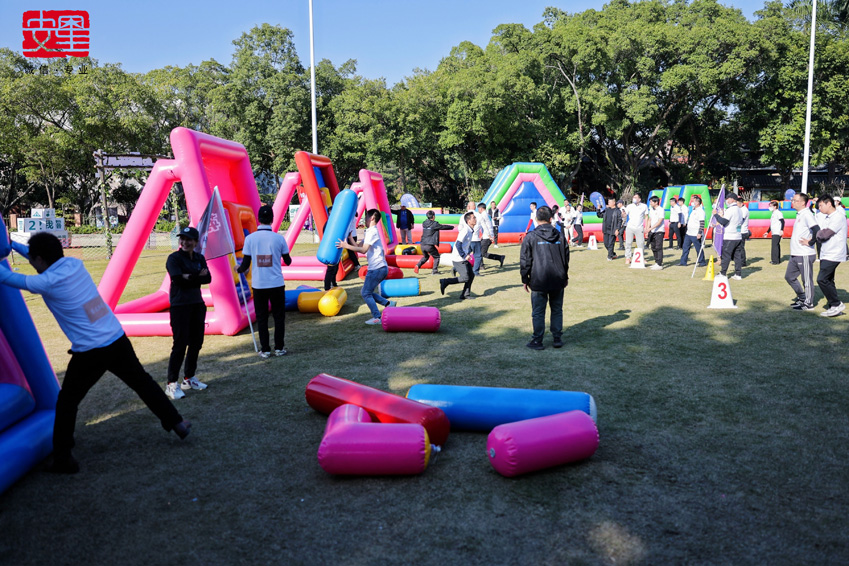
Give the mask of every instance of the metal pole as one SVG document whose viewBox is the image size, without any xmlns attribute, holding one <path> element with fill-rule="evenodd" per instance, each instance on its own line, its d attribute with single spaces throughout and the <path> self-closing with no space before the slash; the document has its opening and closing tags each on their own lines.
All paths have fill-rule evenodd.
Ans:
<svg viewBox="0 0 849 566">
<path fill-rule="evenodd" d="M 311 104 L 313 153 L 318 155 L 317 128 L 316 95 L 315 62 L 313 18 L 313 0 L 309 0 L 310 43 L 310 52 L 311 70 L 310 74 L 311 94 Z"/>
<path fill-rule="evenodd" d="M 99 171 L 101 198 L 101 203 L 103 210 L 103 219 L 106 238 L 107 250 L 107 259 L 111 259 L 112 255 L 112 238 L 109 225 L 109 221 L 106 188 L 103 153 L 101 149 L 100 149 L 94 154 L 98 161 L 97 167 Z"/>
<path fill-rule="evenodd" d="M 809 163 L 810 157 L 810 136 L 811 124 L 813 83 L 815 44 L 816 16 L 817 10 L 817 0 L 812 0 L 811 34 L 809 58 L 809 67 L 807 91 L 806 118 L 805 128 L 804 147 L 801 193 L 807 193 Z"/>
</svg>

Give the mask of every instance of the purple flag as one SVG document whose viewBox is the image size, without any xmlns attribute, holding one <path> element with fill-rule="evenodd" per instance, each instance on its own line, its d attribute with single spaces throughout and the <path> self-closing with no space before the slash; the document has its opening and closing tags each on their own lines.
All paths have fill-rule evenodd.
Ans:
<svg viewBox="0 0 849 566">
<path fill-rule="evenodd" d="M 712 214 L 710 222 L 710 226 L 714 228 L 713 235 L 713 246 L 716 251 L 717 255 L 721 257 L 724 232 L 724 227 L 716 221 L 715 216 Z M 714 203 L 713 208 L 714 214 L 718 209 L 718 207 L 723 207 L 725 199 L 725 185 L 722 185 L 716 202 Z"/>
<path fill-rule="evenodd" d="M 235 246 L 229 224 L 228 215 L 223 205 L 217 186 L 216 186 L 208 204 L 197 226 L 200 238 L 196 251 L 204 255 L 207 260 L 225 256 L 235 252 Z"/>
</svg>

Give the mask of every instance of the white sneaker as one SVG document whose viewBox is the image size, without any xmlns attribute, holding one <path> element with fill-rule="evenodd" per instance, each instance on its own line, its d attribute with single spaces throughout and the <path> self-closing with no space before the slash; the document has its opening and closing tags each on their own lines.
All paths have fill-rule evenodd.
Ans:
<svg viewBox="0 0 849 566">
<path fill-rule="evenodd" d="M 845 309 L 845 305 L 842 303 L 839 305 L 831 307 L 823 313 L 820 313 L 820 316 L 827 317 L 832 317 L 837 316 Z"/>
<path fill-rule="evenodd" d="M 197 380 L 197 378 L 193 376 L 193 377 L 183 379 L 180 386 L 184 390 L 191 390 L 189 389 L 198 390 L 203 390 L 207 388 L 207 385 Z"/>
<path fill-rule="evenodd" d="M 500 248 L 499 247 L 496 243 L 493 247 L 496 249 Z"/>
<path fill-rule="evenodd" d="M 172 383 L 166 383 L 165 392 L 170 399 L 175 400 L 185 397 L 185 394 L 178 385 L 176 381 Z"/>
<path fill-rule="evenodd" d="M 271 352 L 265 352 L 261 351 L 260 353 L 259 351 L 259 356 L 264 359 L 269 359 L 271 356 Z"/>
<path fill-rule="evenodd" d="M 389 307 L 395 307 L 397 306 L 397 302 L 396 301 L 392 301 L 390 300 L 388 305 L 386 306 Z"/>
<path fill-rule="evenodd" d="M 742 277 L 736 274 L 732 276 L 731 279 L 736 280 L 742 280 Z"/>
<path fill-rule="evenodd" d="M 379 318 L 372 318 L 366 321 L 365 320 L 365 324 L 370 325 L 376 325 L 381 324 L 381 319 Z"/>
<path fill-rule="evenodd" d="M 662 270 L 663 268 L 663 266 L 661 265 L 655 264 L 649 269 L 656 270 Z"/>
<path fill-rule="evenodd" d="M 281 357 L 279 356 L 284 356 L 288 353 L 286 349 L 284 348 L 280 348 L 282 349 L 275 349 L 274 354 L 276 356 Z"/>
</svg>

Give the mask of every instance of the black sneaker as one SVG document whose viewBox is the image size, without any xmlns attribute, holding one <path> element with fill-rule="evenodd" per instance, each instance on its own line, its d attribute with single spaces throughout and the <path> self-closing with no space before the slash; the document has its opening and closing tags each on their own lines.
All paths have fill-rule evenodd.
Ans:
<svg viewBox="0 0 849 566">
<path fill-rule="evenodd" d="M 440 290 L 442 295 L 446 294 L 445 293 L 445 290 L 448 285 L 445 279 L 441 279 L 440 282 Z"/>
<path fill-rule="evenodd" d="M 500 261 L 500 268 L 503 268 L 503 266 L 505 259 L 506 256 L 501 256 Z"/>
<path fill-rule="evenodd" d="M 803 299 L 797 297 L 793 299 L 789 306 L 794 307 L 799 304 L 802 303 L 803 303 Z"/>
<path fill-rule="evenodd" d="M 555 337 L 553 341 L 553 347 L 556 348 L 560 348 L 563 346 L 563 342 L 561 338 L 559 337 Z"/>
<path fill-rule="evenodd" d="M 75 474 L 79 472 L 79 463 L 72 455 L 65 459 L 55 459 L 47 466 L 46 471 L 50 473 L 61 474 Z"/>
<path fill-rule="evenodd" d="M 181 440 L 186 438 L 189 434 L 191 430 L 192 424 L 189 420 L 184 420 L 173 427 L 174 432 L 178 435 Z"/>
<path fill-rule="evenodd" d="M 814 310 L 814 305 L 807 303 L 800 302 L 800 303 L 795 306 L 791 307 L 795 310 L 807 311 Z"/>
<path fill-rule="evenodd" d="M 526 344 L 526 348 L 527 347 L 534 350 L 544 350 L 545 348 L 543 344 L 534 340 L 532 340 Z"/>
</svg>

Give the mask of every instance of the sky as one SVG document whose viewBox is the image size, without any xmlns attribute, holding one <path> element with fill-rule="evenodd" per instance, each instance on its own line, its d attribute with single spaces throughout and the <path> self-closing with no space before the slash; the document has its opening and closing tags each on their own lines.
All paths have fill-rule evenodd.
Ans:
<svg viewBox="0 0 849 566">
<path fill-rule="evenodd" d="M 210 59 L 229 65 L 234 49 L 232 41 L 255 26 L 265 23 L 281 26 L 292 30 L 298 55 L 306 68 L 310 65 L 309 0 L 144 0 L 140 1 L 66 0 L 0 0 L 0 45 L 21 53 L 23 36 L 23 12 L 33 10 L 86 10 L 90 18 L 90 55 L 101 63 L 120 63 L 127 72 L 145 72 L 170 65 L 183 67 Z M 553 5 L 572 13 L 603 8 L 604 0 L 574 0 L 567 2 L 552 0 L 313 0 L 316 60 L 328 59 L 337 67 L 349 59 L 357 60 L 357 73 L 369 79 L 385 78 L 389 87 L 412 75 L 416 68 L 433 70 L 454 46 L 466 40 L 485 48 L 495 27 L 504 23 L 519 23 L 530 29 L 541 21 L 544 8 Z M 751 21 L 755 11 L 762 9 L 765 0 L 720 0 L 724 4 L 739 8 Z"/>
</svg>

